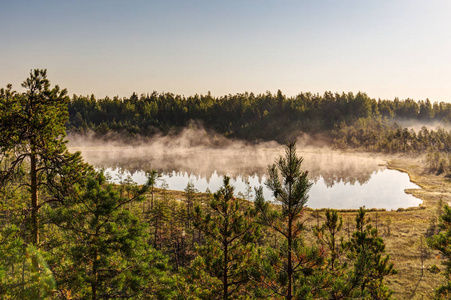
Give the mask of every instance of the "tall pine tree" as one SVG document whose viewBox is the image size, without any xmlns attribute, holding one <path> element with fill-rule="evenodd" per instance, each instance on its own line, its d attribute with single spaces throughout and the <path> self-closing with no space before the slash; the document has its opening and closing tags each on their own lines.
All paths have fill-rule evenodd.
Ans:
<svg viewBox="0 0 451 300">
<path fill-rule="evenodd" d="M 253 221 L 252 211 L 248 209 L 242 209 L 239 200 L 234 197 L 234 188 L 230 184 L 230 178 L 225 176 L 223 182 L 223 186 L 215 193 L 210 205 L 211 210 L 206 213 L 196 206 L 194 225 L 206 235 L 206 244 L 198 248 L 199 256 L 193 263 L 193 268 L 200 272 L 193 272 L 211 278 L 208 282 L 211 284 L 207 289 L 200 287 L 199 295 L 203 298 L 208 299 L 242 299 L 246 298 L 246 287 L 249 283 L 248 271 L 249 265 L 249 260 L 252 255 L 252 242 L 259 236 L 259 230 L 257 224 Z"/>
<path fill-rule="evenodd" d="M 44 203 L 60 200 L 56 198 L 70 189 L 70 180 L 61 179 L 64 173 L 67 177 L 80 176 L 81 172 L 73 172 L 76 168 L 81 169 L 86 168 L 80 162 L 79 154 L 71 155 L 67 152 L 64 139 L 66 134 L 65 129 L 65 124 L 68 120 L 67 106 L 69 98 L 65 89 L 61 90 L 58 85 L 51 89 L 46 70 L 37 70 L 30 71 L 30 76 L 21 84 L 27 91 L 20 94 L 12 90 L 12 86 L 8 85 L 6 89 L 0 89 L 0 126 L 2 133 L 0 137 L 0 161 L 7 161 L 0 173 L 0 185 L 5 185 L 16 177 L 18 173 L 25 170 L 27 175 L 21 185 L 27 187 L 30 193 L 29 207 L 30 211 L 30 241 L 37 247 L 40 243 L 40 236 L 39 211 Z M 40 200 L 40 193 L 53 195 Z"/>
<path fill-rule="evenodd" d="M 49 288 L 41 288 L 49 285 L 41 283 L 43 278 L 53 279 L 44 259 L 46 247 L 43 228 L 49 228 L 49 224 L 41 221 L 43 216 L 42 208 L 50 208 L 50 203 L 54 204 L 61 203 L 66 196 L 75 192 L 74 187 L 76 182 L 81 182 L 93 169 L 82 162 L 80 153 L 71 154 L 67 151 L 64 139 L 66 135 L 65 124 L 68 120 L 67 105 L 69 101 L 65 89 L 61 90 L 57 85 L 51 89 L 46 70 L 32 70 L 30 76 L 21 85 L 27 90 L 22 93 L 14 92 L 11 85 L 0 91 L 0 190 L 5 191 L 14 191 L 19 197 L 6 197 L 1 200 L 10 202 L 6 205 L 8 215 L 12 214 L 11 208 L 20 207 L 24 218 L 16 218 L 15 226 L 20 231 L 15 233 L 20 237 L 13 241 L 21 244 L 22 273 L 19 280 L 20 292 L 15 294 L 16 298 L 31 294 L 33 299 L 43 298 L 49 292 Z M 13 265 L 10 266 L 12 270 L 17 270 L 14 264 L 14 260 L 9 260 Z M 16 273 L 12 272 L 10 277 L 13 281 Z M 30 260 L 32 265 L 27 267 Z"/>
<path fill-rule="evenodd" d="M 277 248 L 268 247 L 261 251 L 262 260 L 254 274 L 262 289 L 267 290 L 269 295 L 275 298 L 295 299 L 313 297 L 321 293 L 321 283 L 323 274 L 319 271 L 319 267 L 323 265 L 324 254 L 319 248 L 305 245 L 302 234 L 304 228 L 302 218 L 305 205 L 308 199 L 308 192 L 311 186 L 307 177 L 308 172 L 302 170 L 301 166 L 303 159 L 297 156 L 295 141 L 287 144 L 285 156 L 276 160 L 275 164 L 269 167 L 269 178 L 266 183 L 267 187 L 273 191 L 275 206 L 264 200 L 261 188 L 256 191 L 255 207 L 259 213 L 260 222 L 277 232 L 283 243 Z"/>
</svg>

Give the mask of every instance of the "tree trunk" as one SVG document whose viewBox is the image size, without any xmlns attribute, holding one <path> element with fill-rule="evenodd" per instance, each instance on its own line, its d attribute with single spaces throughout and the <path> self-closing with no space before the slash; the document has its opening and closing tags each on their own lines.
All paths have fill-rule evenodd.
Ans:
<svg viewBox="0 0 451 300">
<path fill-rule="evenodd" d="M 223 262 L 224 266 L 223 283 L 223 299 L 226 300 L 228 299 L 228 245 L 227 238 L 225 238 L 224 243 L 224 258 Z M 226 226 L 226 230 L 227 232 L 227 228 Z"/>
<path fill-rule="evenodd" d="M 96 300 L 97 298 L 97 262 L 98 250 L 96 249 L 95 251 L 93 264 L 92 269 L 93 279 L 91 284 L 92 296 L 91 300 Z"/>
<path fill-rule="evenodd" d="M 292 228 L 293 224 L 292 203 L 292 182 L 289 182 L 288 191 L 288 200 L 288 235 L 287 241 L 288 243 L 288 277 L 288 291 L 286 299 L 291 300 L 292 298 L 292 284 L 293 274 L 292 253 L 292 243 L 293 237 Z M 291 148 L 290 151 L 291 153 Z"/>
<path fill-rule="evenodd" d="M 292 298 L 292 279 L 293 275 L 292 256 L 292 220 L 291 216 L 289 216 L 288 233 L 288 275 L 288 291 L 286 299 L 291 300 Z"/>
<path fill-rule="evenodd" d="M 33 245 L 38 249 L 39 243 L 39 230 L 38 207 L 38 192 L 37 171 L 36 154 L 32 150 L 30 167 L 31 187 L 31 215 L 32 237 L 31 237 Z M 32 265 L 35 272 L 39 272 L 40 270 L 39 264 L 36 253 L 32 255 Z M 39 296 L 39 289 L 33 292 L 37 296 Z"/>
<path fill-rule="evenodd" d="M 158 220 L 156 219 L 155 223 L 154 238 L 154 248 L 157 249 L 157 245 L 158 231 Z"/>
<path fill-rule="evenodd" d="M 31 167 L 30 171 L 31 181 L 31 212 L 32 234 L 32 242 L 37 248 L 39 243 L 39 230 L 38 207 L 38 191 L 37 174 L 37 170 L 36 155 L 32 151 L 31 158 Z"/>
</svg>

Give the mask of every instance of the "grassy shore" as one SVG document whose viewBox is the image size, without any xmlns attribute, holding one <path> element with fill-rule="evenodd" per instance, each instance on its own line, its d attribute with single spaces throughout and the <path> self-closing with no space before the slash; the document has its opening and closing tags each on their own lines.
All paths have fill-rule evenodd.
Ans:
<svg viewBox="0 0 451 300">
<path fill-rule="evenodd" d="M 387 168 L 406 172 L 409 176 L 411 181 L 421 187 L 421 189 L 409 189 L 405 191 L 424 201 L 420 206 L 389 211 L 381 210 L 369 210 L 367 215 L 371 220 L 373 227 L 377 227 L 380 236 L 385 240 L 386 250 L 399 273 L 387 278 L 387 283 L 394 292 L 394 299 L 433 299 L 434 291 L 440 284 L 444 283 L 444 277 L 434 266 L 443 270 L 441 263 L 443 259 L 438 252 L 428 248 L 426 240 L 431 235 L 437 233 L 440 209 L 444 203 L 451 203 L 451 180 L 444 175 L 432 174 L 426 170 L 424 162 L 422 158 L 406 156 L 398 157 L 388 157 Z M 343 220 L 342 234 L 345 236 L 353 233 L 356 210 L 340 210 Z M 308 209 L 306 215 L 307 229 L 324 222 L 324 214 L 321 210 L 317 211 Z M 311 234 L 309 234 L 308 240 L 313 241 Z"/>
<path fill-rule="evenodd" d="M 368 213 L 372 220 L 373 226 L 378 226 L 378 230 L 386 244 L 386 249 L 399 274 L 387 278 L 388 285 L 394 290 L 394 297 L 398 299 L 432 299 L 435 288 L 445 281 L 441 273 L 433 272 L 434 266 L 443 269 L 441 264 L 443 260 L 437 251 L 433 251 L 427 247 L 426 240 L 429 236 L 437 232 L 437 227 L 441 204 L 451 202 L 451 189 L 450 180 L 444 175 L 431 174 L 427 171 L 421 158 L 405 157 L 397 157 L 388 161 L 388 168 L 408 173 L 411 181 L 422 188 L 406 190 L 406 192 L 424 201 L 419 207 L 401 209 L 394 211 L 374 211 Z M 340 212 L 344 220 L 353 219 L 355 214 L 351 212 Z"/>
<path fill-rule="evenodd" d="M 438 252 L 428 249 L 426 239 L 437 231 L 437 227 L 439 220 L 440 204 L 451 203 L 451 180 L 444 175 L 431 174 L 427 171 L 421 158 L 404 156 L 405 157 L 389 157 L 386 167 L 408 173 L 411 181 L 422 188 L 406 190 L 406 192 L 424 201 L 419 207 L 400 209 L 395 211 L 375 210 L 368 211 L 367 215 L 371 220 L 373 226 L 377 226 L 380 236 L 384 239 L 387 252 L 399 273 L 387 278 L 387 283 L 394 292 L 394 297 L 398 299 L 433 299 L 434 289 L 444 282 L 444 276 L 439 272 L 433 272 L 434 265 L 443 270 L 441 263 L 443 261 Z M 321 224 L 324 220 L 324 213 L 320 210 L 306 209 L 307 240 L 314 242 L 311 229 L 314 225 Z M 356 210 L 340 210 L 344 222 L 342 232 L 345 237 L 353 232 Z M 181 200 L 185 198 L 184 192 L 178 191 L 166 191 L 172 199 Z M 156 189 L 156 197 L 161 197 L 162 190 Z M 206 200 L 207 194 L 199 194 L 196 196 Z"/>
<path fill-rule="evenodd" d="M 395 297 L 399 299 L 431 299 L 435 288 L 444 282 L 444 277 L 439 273 L 431 272 L 431 267 L 437 266 L 442 269 L 442 259 L 437 251 L 433 251 L 425 246 L 425 241 L 428 236 L 437 232 L 438 217 L 440 213 L 442 205 L 451 201 L 451 189 L 450 180 L 444 175 L 432 174 L 426 170 L 422 159 L 405 157 L 394 159 L 388 162 L 388 167 L 408 173 L 412 181 L 422 188 L 405 191 L 423 200 L 420 209 L 408 209 L 404 211 L 385 212 L 380 215 L 382 219 L 391 218 L 391 235 L 383 234 L 386 244 L 386 248 L 400 273 L 387 280 L 395 293 Z M 421 258 L 423 252 L 424 264 L 422 267 Z M 427 248 L 422 251 L 421 243 Z"/>
</svg>

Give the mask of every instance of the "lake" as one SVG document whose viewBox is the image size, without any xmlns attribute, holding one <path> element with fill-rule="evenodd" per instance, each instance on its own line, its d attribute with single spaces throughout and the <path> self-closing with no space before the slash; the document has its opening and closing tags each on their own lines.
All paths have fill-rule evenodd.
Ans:
<svg viewBox="0 0 451 300">
<path fill-rule="evenodd" d="M 363 206 L 367 208 L 384 208 L 388 210 L 418 206 L 422 201 L 417 198 L 405 193 L 404 189 L 415 189 L 420 187 L 410 181 L 407 174 L 394 170 L 386 169 L 382 169 L 371 174 L 369 180 L 363 183 L 356 181 L 352 183 L 341 181 L 331 184 L 321 176 L 312 181 L 313 184 L 309 193 L 308 207 L 315 208 L 356 209 Z M 157 181 L 156 187 L 161 187 L 166 185 L 168 189 L 183 191 L 189 181 L 193 183 L 196 189 L 203 192 L 209 189 L 212 193 L 221 187 L 224 178 L 215 172 L 208 178 L 200 176 L 190 175 L 185 172 L 175 172 L 170 173 L 164 173 Z M 265 176 L 261 177 L 254 175 L 252 176 L 238 176 L 231 179 L 231 183 L 235 188 L 235 194 L 241 193 L 242 197 L 247 197 L 247 186 L 254 187 L 263 186 L 264 197 L 269 200 L 273 199 L 271 191 L 264 186 Z M 111 176 L 111 181 L 116 183 L 120 182 L 118 175 L 125 176 L 130 175 L 133 181 L 139 184 L 144 184 L 146 181 L 146 176 L 144 171 L 139 171 L 131 173 L 120 169 L 106 168 L 105 173 Z M 250 198 L 252 198 L 254 194 L 253 189 Z"/>
<path fill-rule="evenodd" d="M 132 177 L 134 181 L 140 184 L 145 183 L 145 171 L 156 170 L 162 175 L 157 184 L 157 188 L 164 184 L 170 189 L 183 191 L 189 181 L 193 183 L 196 189 L 203 192 L 208 188 L 213 193 L 222 185 L 223 175 L 231 176 L 231 182 L 235 187 L 235 194 L 246 192 L 246 181 L 251 187 L 264 186 L 268 165 L 274 163 L 275 158 L 284 154 L 284 147 L 274 142 L 251 144 L 239 141 L 228 141 L 221 137 L 212 137 L 206 134 L 199 140 L 199 132 L 192 136 L 188 133 L 174 138 L 163 137 L 131 144 L 98 141 L 94 139 L 69 139 L 69 151 L 80 151 L 86 161 L 99 168 L 103 168 L 109 173 L 114 181 L 121 170 Z M 309 171 L 309 178 L 313 184 L 309 194 L 308 207 L 318 208 L 354 209 L 363 206 L 367 208 L 384 208 L 388 210 L 418 206 L 422 200 L 405 193 L 405 189 L 415 189 L 420 187 L 412 183 L 406 173 L 387 169 L 385 158 L 367 153 L 343 152 L 324 147 L 313 147 L 303 145 L 301 140 L 298 144 L 298 155 L 303 157 L 303 169 Z M 265 199 L 272 199 L 271 192 L 265 188 L 264 193 Z"/>
</svg>

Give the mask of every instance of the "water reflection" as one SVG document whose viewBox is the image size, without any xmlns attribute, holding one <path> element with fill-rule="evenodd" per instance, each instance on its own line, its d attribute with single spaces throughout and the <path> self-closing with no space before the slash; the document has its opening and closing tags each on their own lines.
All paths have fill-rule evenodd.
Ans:
<svg viewBox="0 0 451 300">
<path fill-rule="evenodd" d="M 251 187 L 265 184 L 268 165 L 273 163 L 276 157 L 283 155 L 284 147 L 275 143 L 266 143 L 255 145 L 238 142 L 221 145 L 188 145 L 172 144 L 172 139 L 165 142 L 158 142 L 129 146 L 89 144 L 78 145 L 73 143 L 68 144 L 71 151 L 80 151 L 87 162 L 96 166 L 109 169 L 114 179 L 118 170 L 127 170 L 136 182 L 145 183 L 145 171 L 156 170 L 163 175 L 162 180 L 173 190 L 183 190 L 190 179 L 200 191 L 210 190 L 215 192 L 221 185 L 224 174 L 230 176 L 237 192 L 245 193 L 247 181 Z M 310 192 L 310 198 L 307 205 L 313 208 L 357 208 L 364 205 L 368 208 L 379 208 L 394 209 L 419 205 L 421 200 L 405 193 L 404 189 L 419 188 L 409 181 L 408 175 L 397 171 L 387 170 L 381 158 L 361 153 L 345 153 L 329 149 L 298 146 L 298 154 L 304 158 L 303 168 L 309 171 L 309 178 L 314 184 Z M 264 194 L 267 199 L 272 199 L 271 192 L 265 189 Z"/>
<path fill-rule="evenodd" d="M 85 159 L 93 165 L 108 168 L 118 168 L 127 170 L 131 172 L 156 170 L 160 173 L 171 174 L 187 173 L 187 176 L 210 178 L 216 174 L 220 176 L 227 175 L 234 179 L 243 176 L 255 176 L 262 178 L 266 175 L 268 165 L 274 163 L 275 158 L 283 154 L 283 147 L 279 145 L 277 147 L 267 148 L 248 146 L 238 149 L 223 148 L 197 147 L 183 151 L 172 149 L 159 150 L 149 146 L 125 147 L 71 147 L 71 151 L 81 151 Z M 341 182 L 353 184 L 357 183 L 362 184 L 367 182 L 373 173 L 384 168 L 384 161 L 377 157 L 371 157 L 365 154 L 357 153 L 350 154 L 323 148 L 298 151 L 304 159 L 303 168 L 309 171 L 309 178 L 315 182 L 322 178 L 328 187 Z"/>
<path fill-rule="evenodd" d="M 370 174 L 370 179 L 363 183 L 353 183 L 341 181 L 336 181 L 332 186 L 321 176 L 317 177 L 309 193 L 308 207 L 317 208 L 356 209 L 363 206 L 370 208 L 384 208 L 389 210 L 408 207 L 417 206 L 422 202 L 418 199 L 405 193 L 404 190 L 409 189 L 420 188 L 410 181 L 408 175 L 395 170 L 383 169 Z M 218 190 L 222 184 L 222 176 L 215 172 L 209 177 L 190 175 L 186 172 L 174 172 L 170 173 L 163 173 L 158 182 L 157 186 L 167 185 L 169 189 L 183 191 L 189 181 L 193 183 L 196 189 L 203 191 L 209 190 L 214 191 Z M 236 194 L 247 195 L 247 186 L 254 187 L 262 185 L 264 186 L 264 197 L 267 199 L 272 199 L 274 195 L 263 184 L 267 177 L 254 175 L 252 176 L 237 176 L 232 179 L 231 183 L 235 188 Z M 142 184 L 146 182 L 146 176 L 144 171 L 136 171 L 134 172 L 125 172 L 125 175 L 130 175 L 135 182 Z M 122 175 L 121 169 L 106 168 L 106 173 L 110 175 L 113 181 L 119 182 Z M 253 195 L 251 193 L 250 201 Z"/>
</svg>

